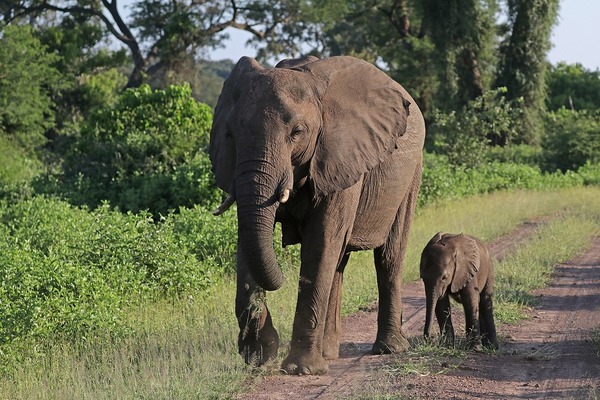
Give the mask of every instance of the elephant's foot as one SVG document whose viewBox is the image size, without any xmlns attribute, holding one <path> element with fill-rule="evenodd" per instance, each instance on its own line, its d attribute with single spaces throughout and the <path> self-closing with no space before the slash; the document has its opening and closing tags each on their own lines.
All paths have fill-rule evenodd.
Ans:
<svg viewBox="0 0 600 400">
<path fill-rule="evenodd" d="M 268 361 L 275 358 L 278 354 L 279 342 L 279 337 L 277 332 L 271 325 L 266 325 L 256 334 L 250 334 L 247 332 L 240 332 L 238 339 L 238 349 L 239 353 L 244 359 L 246 364 L 260 366 L 264 364 Z"/>
<path fill-rule="evenodd" d="M 490 350 L 497 350 L 499 349 L 499 345 L 496 339 L 492 340 L 491 340 L 487 337 L 484 336 L 482 339 L 482 346 Z"/>
<path fill-rule="evenodd" d="M 322 375 L 327 373 L 328 369 L 328 364 L 324 357 L 320 354 L 311 353 L 298 355 L 291 352 L 285 359 L 282 364 L 282 369 L 287 373 L 291 375 Z"/>
<path fill-rule="evenodd" d="M 378 338 L 374 344 L 372 350 L 372 354 L 387 354 L 398 353 L 406 351 L 410 346 L 408 341 L 406 337 L 401 333 L 398 335 L 394 335 L 386 337 L 380 339 Z"/>
</svg>

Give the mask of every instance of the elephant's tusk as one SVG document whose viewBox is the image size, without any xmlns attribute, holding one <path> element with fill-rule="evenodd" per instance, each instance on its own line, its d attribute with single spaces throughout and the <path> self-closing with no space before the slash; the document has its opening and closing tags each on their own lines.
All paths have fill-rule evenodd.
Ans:
<svg viewBox="0 0 600 400">
<path fill-rule="evenodd" d="M 228 197 L 213 211 L 213 215 L 218 216 L 222 214 L 228 210 L 234 203 L 235 199 L 232 195 L 228 195 Z"/>
<path fill-rule="evenodd" d="M 279 201 L 281 202 L 279 203 L 285 203 L 289 200 L 290 190 L 291 189 L 283 189 L 285 190 L 281 193 Z"/>
</svg>

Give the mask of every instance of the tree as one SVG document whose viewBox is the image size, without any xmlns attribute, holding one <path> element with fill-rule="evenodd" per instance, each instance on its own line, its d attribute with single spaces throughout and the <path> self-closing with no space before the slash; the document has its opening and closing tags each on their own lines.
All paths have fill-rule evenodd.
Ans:
<svg viewBox="0 0 600 400">
<path fill-rule="evenodd" d="M 52 90 L 58 83 L 58 72 L 53 66 L 57 56 L 48 53 L 40 41 L 35 37 L 31 28 L 27 26 L 9 26 L 4 29 L 0 38 L 0 135 L 9 139 L 31 157 L 36 157 L 36 151 L 47 142 L 44 133 L 55 124 L 53 109 L 54 105 L 51 96 Z"/>
<path fill-rule="evenodd" d="M 479 0 L 460 1 L 456 0 L 427 0 L 420 3 L 423 10 L 423 23 L 426 32 L 430 37 L 435 46 L 434 59 L 441 67 L 438 71 L 442 84 L 438 93 L 438 104 L 446 110 L 457 109 L 464 106 L 470 101 L 482 95 L 489 86 L 495 60 L 493 48 L 495 38 L 494 25 L 494 19 L 497 8 L 496 1 L 492 0 L 483 1 Z"/>
<path fill-rule="evenodd" d="M 592 71 L 587 70 L 580 64 L 575 64 L 571 65 L 564 63 L 561 63 L 551 68 L 547 78 L 548 92 L 549 96 L 546 103 L 549 110 L 555 111 L 563 107 L 575 110 L 593 110 L 600 109 L 600 70 Z"/>
<path fill-rule="evenodd" d="M 55 104 L 54 108 L 55 126 L 45 133 L 51 149 L 60 153 L 64 148 L 65 142 L 78 133 L 80 124 L 94 108 L 112 104 L 126 84 L 126 76 L 120 72 L 127 61 L 124 49 L 115 51 L 109 48 L 103 27 L 97 23 L 85 20 L 81 21 L 68 14 L 57 23 L 38 27 L 36 34 L 45 46 L 48 53 L 56 55 L 53 65 L 60 74 L 60 86 L 51 94 Z"/>
<path fill-rule="evenodd" d="M 295 0 L 282 1 L 236 0 L 197 1 L 193 0 L 178 1 L 162 0 L 139 0 L 133 3 L 130 17 L 127 21 L 118 9 L 118 0 L 6 0 L 0 7 L 0 13 L 5 23 L 25 20 L 34 21 L 47 18 L 53 13 L 70 16 L 79 21 L 95 21 L 101 23 L 114 39 L 122 43 L 128 50 L 133 67 L 129 76 L 127 87 L 137 87 L 155 73 L 175 68 L 180 60 L 188 61 L 185 55 L 194 54 L 208 48 L 218 46 L 226 35 L 223 31 L 227 28 L 243 29 L 251 33 L 260 40 L 265 40 L 275 34 L 281 23 L 288 20 L 290 12 L 294 11 Z"/>
<path fill-rule="evenodd" d="M 533 144 L 539 144 L 541 139 L 542 119 L 546 97 L 545 84 L 545 76 L 547 72 L 547 66 L 546 55 L 551 46 L 550 39 L 551 31 L 557 17 L 558 9 L 558 0 L 507 0 L 508 19 L 506 28 L 509 35 L 500 47 L 501 59 L 496 86 L 507 87 L 509 99 L 517 99 L 522 97 L 524 110 L 522 122 L 522 129 L 516 141 Z"/>
<path fill-rule="evenodd" d="M 461 3 L 460 8 L 457 1 L 437 0 L 420 1 L 412 0 L 360 0 L 351 2 L 340 0 L 302 1 L 298 6 L 299 13 L 290 13 L 291 18 L 301 14 L 301 21 L 292 19 L 278 37 L 269 42 L 264 50 L 274 53 L 286 50 L 292 54 L 311 54 L 319 56 L 353 55 L 379 65 L 394 78 L 407 87 L 426 114 L 436 108 L 457 109 L 484 92 L 490 86 L 495 62 L 493 47 L 495 36 L 494 16 L 497 8 L 495 0 L 473 0 Z"/>
</svg>

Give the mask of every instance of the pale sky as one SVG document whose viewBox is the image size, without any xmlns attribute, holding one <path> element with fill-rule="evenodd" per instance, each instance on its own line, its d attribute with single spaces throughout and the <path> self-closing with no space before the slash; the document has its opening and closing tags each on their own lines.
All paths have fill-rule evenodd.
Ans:
<svg viewBox="0 0 600 400">
<path fill-rule="evenodd" d="M 553 47 L 547 56 L 552 65 L 565 60 L 568 64 L 580 63 L 587 69 L 594 71 L 600 68 L 600 0 L 561 0 L 559 12 L 558 25 L 554 27 L 552 37 Z M 235 62 L 243 55 L 253 56 L 256 54 L 254 49 L 245 47 L 245 43 L 250 35 L 246 33 L 233 29 L 229 31 L 230 37 L 225 49 L 218 49 L 211 53 L 211 60 L 231 59 Z"/>
<path fill-rule="evenodd" d="M 580 63 L 586 68 L 594 71 L 600 68 L 600 0 L 561 0 L 560 5 L 558 24 L 554 29 L 551 41 L 554 45 L 548 56 L 549 61 L 553 64 L 561 61 L 565 61 L 570 64 L 576 63 Z"/>
</svg>

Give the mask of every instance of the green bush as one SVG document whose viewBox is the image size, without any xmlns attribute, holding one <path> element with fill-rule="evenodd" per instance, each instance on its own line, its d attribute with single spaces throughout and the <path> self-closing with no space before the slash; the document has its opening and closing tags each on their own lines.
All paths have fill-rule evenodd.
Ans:
<svg viewBox="0 0 600 400">
<path fill-rule="evenodd" d="M 517 144 L 515 145 L 497 146 L 489 147 L 487 150 L 486 159 L 489 161 L 494 161 L 506 163 L 524 164 L 532 166 L 541 166 L 543 159 L 542 147 L 523 144 Z"/>
<path fill-rule="evenodd" d="M 555 112 L 548 113 L 545 120 L 546 137 L 542 144 L 544 151 L 544 170 L 549 171 L 554 171 L 558 169 L 562 171 L 575 171 L 587 162 L 600 163 L 600 111 L 572 111 L 563 108 Z"/>
<path fill-rule="evenodd" d="M 192 98 L 189 86 L 171 86 L 165 90 L 152 91 L 148 85 L 125 91 L 114 107 L 99 108 L 90 117 L 82 129 L 81 134 L 68 155 L 64 165 L 64 181 L 68 186 L 67 195 L 73 203 L 96 207 L 104 200 L 124 211 L 138 211 L 147 209 L 154 215 L 166 215 L 168 211 L 183 206 L 198 204 L 212 205 L 220 199 L 220 194 L 214 185 L 206 152 L 212 120 L 212 112 L 208 106 L 197 102 Z"/>
<path fill-rule="evenodd" d="M 53 339 L 83 337 L 94 332 L 117 334 L 128 331 L 123 316 L 128 307 L 141 301 L 162 298 L 177 298 L 191 293 L 201 297 L 211 283 L 219 279 L 222 274 L 217 265 L 223 252 L 220 242 L 213 241 L 210 249 L 194 243 L 195 237 L 183 234 L 174 221 L 170 223 L 155 222 L 149 213 L 124 214 L 110 210 L 105 204 L 92 211 L 75 207 L 63 201 L 38 196 L 31 199 L 16 202 L 0 201 L 0 353 L 14 342 L 44 338 Z M 203 216 L 203 240 L 208 243 L 215 229 L 207 218 Z M 231 242 L 235 236 L 231 226 L 221 227 L 221 236 Z M 197 257 L 190 251 L 191 247 L 202 248 L 202 257 Z M 198 209 L 190 212 L 205 216 L 208 212 Z"/>
<path fill-rule="evenodd" d="M 453 199 L 502 190 L 525 189 L 540 190 L 569 187 L 583 185 L 586 181 L 593 182 L 600 174 L 592 165 L 581 173 L 569 171 L 565 173 L 543 173 L 539 167 L 525 164 L 505 163 L 494 161 L 482 164 L 476 167 L 456 166 L 450 163 L 447 156 L 425 153 L 422 181 L 419 202 L 422 205 L 443 199 Z"/>
<path fill-rule="evenodd" d="M 0 185 L 5 184 L 16 184 L 20 182 L 28 182 L 41 172 L 42 168 L 42 163 L 36 158 L 26 154 L 26 151 L 23 149 L 11 139 L 2 135 L 0 130 Z"/>
<path fill-rule="evenodd" d="M 502 94 L 506 92 L 505 87 L 488 92 L 472 101 L 460 112 L 453 111 L 447 114 L 440 112 L 436 112 L 430 131 L 433 137 L 435 152 L 446 155 L 450 163 L 454 165 L 471 167 L 479 165 L 485 161 L 485 155 L 490 144 L 504 144 L 509 142 L 511 137 L 515 134 L 515 129 L 520 109 L 512 106 Z"/>
<path fill-rule="evenodd" d="M 587 161 L 585 165 L 581 166 L 578 170 L 577 173 L 583 180 L 584 185 L 600 185 L 600 163 L 596 163 L 594 164 L 589 161 Z"/>
</svg>

